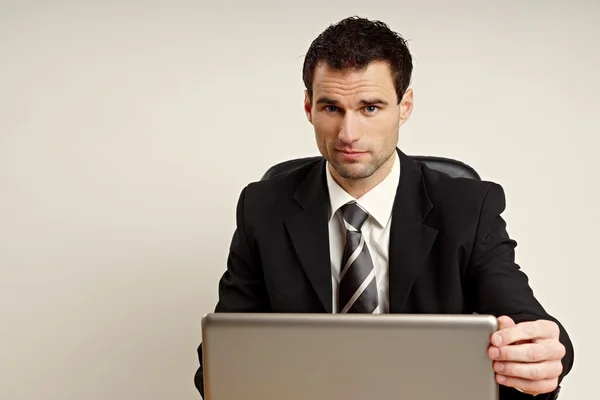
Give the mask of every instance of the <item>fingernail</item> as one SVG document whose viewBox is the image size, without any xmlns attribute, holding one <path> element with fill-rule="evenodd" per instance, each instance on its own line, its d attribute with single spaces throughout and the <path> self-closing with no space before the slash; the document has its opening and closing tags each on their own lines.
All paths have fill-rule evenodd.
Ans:
<svg viewBox="0 0 600 400">
<path fill-rule="evenodd" d="M 502 336 L 500 335 L 495 335 L 493 339 L 494 344 L 497 346 L 501 346 L 502 344 Z"/>
<path fill-rule="evenodd" d="M 500 383 L 502 383 L 506 381 L 506 377 L 502 375 L 497 375 L 497 381 Z"/>
<path fill-rule="evenodd" d="M 492 348 L 490 351 L 490 356 L 495 359 L 499 358 L 500 354 L 499 349 L 495 348 Z"/>
<path fill-rule="evenodd" d="M 504 367 L 504 364 L 500 362 L 497 362 L 496 365 L 496 371 L 500 372 L 503 371 Z"/>
</svg>

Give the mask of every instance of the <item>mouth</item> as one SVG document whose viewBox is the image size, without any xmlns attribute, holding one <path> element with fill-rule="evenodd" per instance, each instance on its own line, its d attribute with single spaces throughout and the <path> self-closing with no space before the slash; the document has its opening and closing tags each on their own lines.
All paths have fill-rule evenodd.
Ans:
<svg viewBox="0 0 600 400">
<path fill-rule="evenodd" d="M 367 152 L 355 151 L 337 150 L 342 157 L 346 159 L 357 159 L 367 154 Z"/>
</svg>

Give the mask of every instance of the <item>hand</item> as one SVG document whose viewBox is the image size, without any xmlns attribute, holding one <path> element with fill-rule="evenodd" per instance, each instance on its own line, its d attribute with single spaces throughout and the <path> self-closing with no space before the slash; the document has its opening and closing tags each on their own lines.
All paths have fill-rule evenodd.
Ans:
<svg viewBox="0 0 600 400">
<path fill-rule="evenodd" d="M 561 361 L 565 354 L 565 348 L 559 340 L 559 327 L 554 321 L 541 320 L 516 324 L 510 317 L 503 316 L 498 319 L 500 329 L 491 336 L 491 345 L 488 350 L 489 357 L 494 360 L 493 367 L 496 374 L 496 380 L 499 384 L 515 388 L 525 393 L 535 395 L 554 391 L 558 385 L 558 378 L 562 372 L 562 365 Z"/>
</svg>

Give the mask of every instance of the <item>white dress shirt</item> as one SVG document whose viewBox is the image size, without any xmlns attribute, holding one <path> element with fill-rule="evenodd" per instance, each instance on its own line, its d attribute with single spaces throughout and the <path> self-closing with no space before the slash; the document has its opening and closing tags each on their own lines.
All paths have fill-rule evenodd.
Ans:
<svg viewBox="0 0 600 400">
<path fill-rule="evenodd" d="M 391 172 L 375 187 L 358 199 L 355 199 L 350 195 L 336 182 L 331 174 L 328 163 L 326 167 L 326 177 L 330 200 L 329 233 L 331 270 L 332 270 L 333 313 L 337 313 L 339 278 L 345 242 L 346 232 L 341 213 L 340 207 L 349 202 L 355 200 L 369 215 L 361 230 L 373 261 L 379 298 L 379 306 L 375 313 L 389 313 L 389 241 L 393 206 L 400 176 L 400 161 L 396 152 L 395 159 Z"/>
</svg>

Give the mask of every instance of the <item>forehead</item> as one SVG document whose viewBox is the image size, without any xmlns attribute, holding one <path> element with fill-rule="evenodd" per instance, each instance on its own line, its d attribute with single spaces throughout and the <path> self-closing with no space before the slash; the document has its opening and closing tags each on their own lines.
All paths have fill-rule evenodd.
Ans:
<svg viewBox="0 0 600 400">
<path fill-rule="evenodd" d="M 383 97 L 390 102 L 396 100 L 396 91 L 392 74 L 392 70 L 387 62 L 374 61 L 369 64 L 364 68 L 341 70 L 333 68 L 324 62 L 319 63 L 315 68 L 313 79 L 313 96 L 333 96 L 345 98 L 349 98 L 375 95 Z"/>
</svg>

